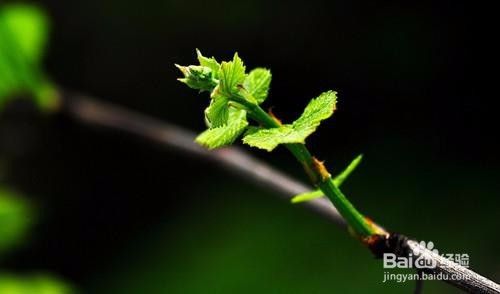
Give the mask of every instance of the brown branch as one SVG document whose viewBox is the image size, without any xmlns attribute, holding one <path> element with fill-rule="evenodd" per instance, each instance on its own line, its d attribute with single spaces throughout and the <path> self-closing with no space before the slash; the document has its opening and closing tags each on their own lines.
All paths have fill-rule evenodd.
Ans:
<svg viewBox="0 0 500 294">
<path fill-rule="evenodd" d="M 237 147 L 229 147 L 213 151 L 209 151 L 194 143 L 194 134 L 179 127 L 165 123 L 150 117 L 116 106 L 104 103 L 80 94 L 64 93 L 62 97 L 63 103 L 63 111 L 79 121 L 88 124 L 123 131 L 147 139 L 176 151 L 218 164 L 233 173 L 237 173 L 243 177 L 259 185 L 274 191 L 283 198 L 288 200 L 298 194 L 311 190 L 309 186 L 301 183 L 251 156 Z M 437 265 L 436 267 L 426 271 L 436 274 L 441 273 L 448 277 L 468 277 L 464 279 L 448 279 L 444 281 L 469 293 L 500 293 L 500 285 L 421 246 L 415 241 L 398 234 L 391 234 L 390 238 L 382 237 L 372 249 L 377 256 L 385 252 L 391 252 L 401 256 L 407 256 L 410 252 L 415 257 L 421 256 Z M 343 229 L 347 229 L 346 223 L 330 202 L 325 198 L 319 198 L 302 204 L 302 205 L 328 219 Z M 419 254 L 414 254 L 417 246 Z"/>
</svg>

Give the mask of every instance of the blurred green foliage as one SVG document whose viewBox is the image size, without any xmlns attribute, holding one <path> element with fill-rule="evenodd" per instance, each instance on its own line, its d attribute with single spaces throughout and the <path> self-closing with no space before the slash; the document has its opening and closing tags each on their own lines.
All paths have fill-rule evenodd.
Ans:
<svg viewBox="0 0 500 294">
<path fill-rule="evenodd" d="M 49 27 L 49 22 L 43 11 L 34 6 L 17 4 L 15 5 L 7 5 L 0 7 L 0 109 L 7 100 L 17 96 L 27 95 L 34 98 L 37 105 L 43 109 L 51 109 L 57 107 L 57 95 L 55 89 L 47 79 L 43 73 L 41 61 L 43 57 L 48 37 Z"/>
<path fill-rule="evenodd" d="M 75 292 L 70 287 L 58 279 L 47 275 L 35 275 L 27 277 L 21 277 L 9 274 L 0 273 L 0 293 L 5 294 L 67 294 Z"/>
<path fill-rule="evenodd" d="M 25 241 L 34 218 L 34 210 L 28 201 L 23 197 L 6 189 L 0 187 L 0 257 L 10 250 L 13 250 Z M 5 272 L 0 272 L 0 294 L 67 294 L 75 292 L 70 286 L 60 280 L 45 274 L 40 274 L 24 277 L 15 275 Z"/>
<path fill-rule="evenodd" d="M 22 242 L 26 236 L 32 222 L 33 211 L 28 202 L 23 198 L 18 195 L 0 187 L 0 254 L 1 254 L 12 248 Z"/>
<path fill-rule="evenodd" d="M 30 62 L 37 63 L 44 54 L 44 50 L 48 35 L 49 27 L 48 19 L 42 11 L 33 6 L 17 5 L 4 8 L 2 15 L 4 24 L 10 29 L 11 34 L 15 37 L 18 47 L 21 51 L 24 57 L 30 61 Z"/>
</svg>

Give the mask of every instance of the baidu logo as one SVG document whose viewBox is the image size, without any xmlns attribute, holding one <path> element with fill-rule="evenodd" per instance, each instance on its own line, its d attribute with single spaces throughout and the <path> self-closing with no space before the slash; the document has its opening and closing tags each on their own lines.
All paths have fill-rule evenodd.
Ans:
<svg viewBox="0 0 500 294">
<path fill-rule="evenodd" d="M 464 267 L 469 267 L 469 254 L 454 253 L 440 254 L 438 249 L 437 249 L 432 241 L 426 242 L 421 240 L 416 246 L 412 246 L 412 251 L 406 257 L 402 256 L 398 256 L 392 253 L 385 253 L 383 256 L 383 262 L 384 268 L 418 268 L 416 269 L 435 268 L 437 265 L 435 259 L 429 258 L 429 251 L 433 254 L 439 255 Z"/>
<path fill-rule="evenodd" d="M 431 241 L 427 242 L 423 241 L 421 241 L 420 240 L 419 245 L 421 245 L 413 249 L 413 253 L 414 255 L 418 255 L 421 253 L 422 249 L 423 248 L 427 249 L 432 252 L 439 255 L 439 250 L 435 248 L 434 247 L 434 243 Z"/>
<path fill-rule="evenodd" d="M 434 247 L 434 243 L 431 241 L 428 242 L 422 241 L 416 247 L 412 248 L 412 252 L 406 257 L 397 256 L 392 253 L 384 253 L 383 258 L 384 268 L 413 268 L 422 269 L 429 268 L 431 269 L 436 267 L 437 265 L 435 260 L 427 258 L 422 254 L 424 250 L 428 250 L 435 254 L 439 254 L 439 251 Z"/>
</svg>

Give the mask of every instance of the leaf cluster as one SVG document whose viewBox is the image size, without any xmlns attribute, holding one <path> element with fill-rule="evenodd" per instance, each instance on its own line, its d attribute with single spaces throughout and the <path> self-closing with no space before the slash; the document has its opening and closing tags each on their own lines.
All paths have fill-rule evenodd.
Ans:
<svg viewBox="0 0 500 294">
<path fill-rule="evenodd" d="M 299 118 L 289 124 L 278 123 L 275 127 L 264 127 L 260 125 L 250 125 L 248 118 L 254 116 L 255 109 L 266 100 L 269 94 L 272 75 L 269 69 L 261 68 L 256 68 L 247 73 L 245 65 L 236 52 L 232 60 L 219 63 L 214 57 L 205 57 L 197 49 L 198 65 L 181 66 L 176 65 L 184 75 L 179 80 L 191 88 L 201 91 L 210 92 L 210 102 L 205 111 L 205 120 L 208 128 L 195 139 L 198 143 L 210 149 L 218 148 L 231 144 L 243 134 L 243 142 L 251 146 L 271 151 L 280 144 L 305 143 L 306 138 L 314 132 L 322 121 L 330 117 L 335 110 L 337 98 L 335 91 L 326 91 L 310 101 Z"/>
</svg>

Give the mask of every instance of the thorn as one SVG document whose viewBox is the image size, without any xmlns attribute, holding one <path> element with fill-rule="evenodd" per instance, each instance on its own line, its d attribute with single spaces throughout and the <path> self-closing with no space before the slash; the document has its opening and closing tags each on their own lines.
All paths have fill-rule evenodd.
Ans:
<svg viewBox="0 0 500 294">
<path fill-rule="evenodd" d="M 324 181 L 328 180 L 331 176 L 324 165 L 324 161 L 321 161 L 319 160 L 315 157 L 313 157 L 313 165 L 314 169 L 321 177 L 322 181 Z"/>
<path fill-rule="evenodd" d="M 268 114 L 280 125 L 283 125 L 282 121 L 278 118 L 277 117 L 273 112 L 274 111 L 272 111 L 274 107 L 270 107 L 268 110 Z"/>
</svg>

